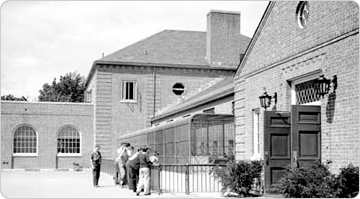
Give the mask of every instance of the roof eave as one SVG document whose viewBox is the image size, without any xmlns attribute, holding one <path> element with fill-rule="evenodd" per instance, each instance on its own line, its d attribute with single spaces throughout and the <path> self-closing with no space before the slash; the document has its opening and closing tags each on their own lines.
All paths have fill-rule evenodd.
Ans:
<svg viewBox="0 0 360 199">
<path fill-rule="evenodd" d="M 181 112 L 188 110 L 201 105 L 204 104 L 208 103 L 215 100 L 229 96 L 234 94 L 234 88 L 232 85 L 232 87 L 225 90 L 220 93 L 215 93 L 205 100 L 198 100 L 189 105 L 188 106 L 173 110 L 170 111 L 159 115 L 151 118 L 151 122 L 154 122 L 170 116 L 175 114 Z"/>
<path fill-rule="evenodd" d="M 239 76 L 249 55 L 251 52 L 253 47 L 256 42 L 267 20 L 276 1 L 270 1 L 260 21 L 248 46 L 244 54 L 244 55 L 239 64 L 235 75 L 235 79 Z"/>
<path fill-rule="evenodd" d="M 236 72 L 237 68 L 233 66 L 218 66 L 202 65 L 182 64 L 162 63 L 153 63 L 147 62 L 149 63 L 139 62 L 133 62 L 115 61 L 98 60 L 94 61 L 91 69 L 88 75 L 85 86 L 87 87 L 91 79 L 94 74 L 96 69 L 96 65 L 102 64 L 107 65 L 113 65 L 134 66 L 140 66 L 155 67 L 176 68 L 181 68 L 198 69 L 219 70 L 232 71 Z"/>
<path fill-rule="evenodd" d="M 101 60 L 97 60 L 93 63 L 96 64 L 114 65 L 139 66 L 163 67 L 180 68 L 188 68 L 201 69 L 228 70 L 236 70 L 236 67 L 232 66 L 216 66 L 204 65 L 184 64 L 180 64 L 166 63 L 162 63 L 142 62 L 137 62 L 117 61 L 113 61 Z"/>
</svg>

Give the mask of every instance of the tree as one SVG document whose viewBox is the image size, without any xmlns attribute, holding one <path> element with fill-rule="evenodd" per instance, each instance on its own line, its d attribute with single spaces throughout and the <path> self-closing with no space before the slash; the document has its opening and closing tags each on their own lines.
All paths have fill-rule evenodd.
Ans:
<svg viewBox="0 0 360 199">
<path fill-rule="evenodd" d="M 69 73 L 68 73 L 64 76 L 60 76 L 60 78 L 59 82 L 57 82 L 55 77 L 51 84 L 45 83 L 43 86 L 42 90 L 39 90 L 40 94 L 38 98 L 40 102 L 41 101 L 64 102 L 83 102 L 84 100 L 85 84 L 85 78 L 76 72 L 71 72 Z"/>
<path fill-rule="evenodd" d="M 1 100 L 14 101 L 27 101 L 27 98 L 23 97 L 25 96 L 19 97 L 20 98 L 13 96 L 15 95 L 9 94 L 7 95 L 5 95 L 1 96 Z"/>
</svg>

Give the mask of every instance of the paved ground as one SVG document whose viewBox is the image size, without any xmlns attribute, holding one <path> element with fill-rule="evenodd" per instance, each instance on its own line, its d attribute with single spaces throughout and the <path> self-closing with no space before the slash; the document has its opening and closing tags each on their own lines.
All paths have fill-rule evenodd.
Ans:
<svg viewBox="0 0 360 199">
<path fill-rule="evenodd" d="M 13 170 L 9 171 L 1 171 L 1 192 L 3 197 L 10 198 L 136 198 L 135 194 L 126 188 L 121 188 L 113 183 L 112 176 L 101 173 L 99 184 L 100 188 L 94 188 L 92 185 L 92 174 L 90 170 L 80 171 L 82 172 L 66 171 L 16 171 Z M 221 194 L 214 193 L 210 194 L 205 193 L 185 195 L 186 194 L 173 194 L 165 193 L 160 195 L 153 193 L 149 196 L 139 196 L 142 198 L 155 198 L 159 197 L 164 198 L 221 198 Z"/>
</svg>

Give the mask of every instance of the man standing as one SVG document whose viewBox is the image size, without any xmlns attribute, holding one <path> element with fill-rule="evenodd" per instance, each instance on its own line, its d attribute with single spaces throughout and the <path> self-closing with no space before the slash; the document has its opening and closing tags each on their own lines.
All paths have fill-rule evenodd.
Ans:
<svg viewBox="0 0 360 199">
<path fill-rule="evenodd" d="M 138 181 L 139 175 L 140 160 L 139 159 L 139 151 L 137 152 L 134 151 L 134 147 L 129 147 L 128 151 L 129 159 L 126 164 L 127 170 L 128 184 L 128 188 L 134 192 L 136 192 L 136 186 Z"/>
<path fill-rule="evenodd" d="M 139 171 L 139 181 L 137 185 L 136 194 L 138 197 L 143 187 L 144 189 L 144 195 L 150 195 L 150 166 L 152 163 L 150 160 L 148 152 L 149 148 L 148 146 L 144 147 L 143 146 L 142 152 L 139 153 L 140 170 Z"/>
<path fill-rule="evenodd" d="M 95 145 L 95 149 L 92 151 L 91 156 L 91 165 L 93 173 L 93 185 L 94 187 L 98 187 L 98 183 L 100 175 L 101 158 L 100 147 L 99 145 Z"/>
</svg>

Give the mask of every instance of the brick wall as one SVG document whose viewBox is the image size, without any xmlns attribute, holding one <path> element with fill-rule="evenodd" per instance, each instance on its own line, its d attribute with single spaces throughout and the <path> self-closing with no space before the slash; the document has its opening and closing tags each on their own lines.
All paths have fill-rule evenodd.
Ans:
<svg viewBox="0 0 360 199">
<path fill-rule="evenodd" d="M 277 91 L 278 97 L 277 106 L 272 108 L 277 111 L 290 111 L 291 103 L 290 85 L 292 79 L 308 74 L 324 74 L 328 79 L 337 74 L 338 84 L 336 92 L 321 98 L 321 118 L 322 160 L 332 160 L 331 169 L 335 171 L 349 163 L 359 165 L 359 85 L 359 42 L 358 29 L 359 25 L 358 14 L 358 7 L 355 2 L 310 2 L 310 17 L 307 25 L 303 30 L 298 27 L 294 17 L 296 8 L 298 2 L 276 2 L 256 42 L 241 71 L 236 77 L 235 86 L 236 142 L 236 159 L 249 159 L 252 154 L 253 143 L 252 126 L 252 109 L 260 108 L 259 97 L 266 90 L 271 95 Z M 260 144 L 263 149 L 263 127 L 261 126 Z M 261 111 L 259 123 L 263 124 L 263 115 Z M 263 158 L 263 150 L 261 152 Z"/>
<path fill-rule="evenodd" d="M 155 107 L 156 111 L 164 107 L 177 101 L 179 97 L 172 92 L 172 88 L 175 83 L 180 82 L 185 86 L 185 93 L 191 93 L 197 91 L 202 85 L 214 80 L 214 78 L 224 78 L 222 77 L 233 75 L 234 71 L 220 70 L 197 69 L 175 68 L 163 68 L 155 67 L 156 80 L 156 84 L 154 85 L 154 67 L 134 66 L 127 66 L 103 65 L 97 67 L 96 78 L 91 82 L 96 84 L 96 98 L 94 102 L 95 114 L 95 121 L 96 143 L 101 145 L 104 158 L 111 159 L 115 158 L 116 154 L 116 149 L 119 144 L 117 138 L 121 135 L 139 130 L 150 126 L 150 119 L 153 115 L 154 111 L 154 86 L 156 91 Z M 137 99 L 136 103 L 127 103 L 121 102 L 121 82 L 125 80 L 135 80 L 137 83 Z"/>
<path fill-rule="evenodd" d="M 77 103 L 62 103 L 36 102 L 25 102 L 1 101 L 1 160 L 2 168 L 32 168 L 49 169 L 56 168 L 57 146 L 57 134 L 60 129 L 66 125 L 70 125 L 74 127 L 79 131 L 81 139 L 81 157 L 77 159 L 77 162 L 86 167 L 89 167 L 89 156 L 93 146 L 93 130 L 92 126 L 93 116 L 93 104 Z M 34 157 L 13 157 L 13 134 L 16 128 L 25 124 L 34 128 L 38 136 L 38 155 Z M 63 167 L 72 168 L 72 162 L 60 165 Z"/>
</svg>

